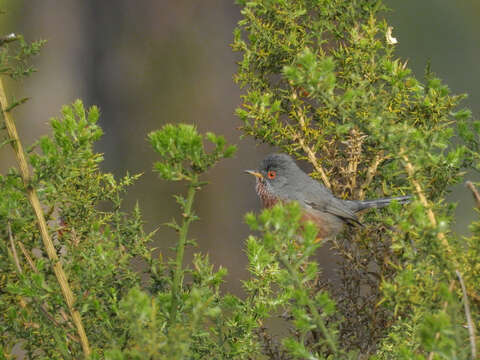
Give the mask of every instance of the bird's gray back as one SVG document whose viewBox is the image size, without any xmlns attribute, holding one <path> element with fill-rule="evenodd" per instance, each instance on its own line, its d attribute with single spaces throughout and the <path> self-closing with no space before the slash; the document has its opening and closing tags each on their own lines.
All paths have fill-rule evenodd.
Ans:
<svg viewBox="0 0 480 360">
<path fill-rule="evenodd" d="M 281 197 L 288 200 L 298 201 L 301 205 L 308 206 L 307 204 L 312 201 L 320 205 L 326 204 L 336 199 L 329 189 L 319 182 L 310 177 L 298 167 L 296 170 L 294 181 L 288 181 L 279 191 Z"/>
</svg>

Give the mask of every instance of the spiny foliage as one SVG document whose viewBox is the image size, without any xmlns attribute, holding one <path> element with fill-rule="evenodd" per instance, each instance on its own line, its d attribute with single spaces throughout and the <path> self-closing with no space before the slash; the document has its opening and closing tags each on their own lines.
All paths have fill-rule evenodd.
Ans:
<svg viewBox="0 0 480 360">
<path fill-rule="evenodd" d="M 149 139 L 153 147 L 162 157 L 164 161 L 155 163 L 155 169 L 164 180 L 175 180 L 192 179 L 195 173 L 203 173 L 221 159 L 231 157 L 236 149 L 233 145 L 227 147 L 224 137 L 216 135 L 210 132 L 206 134 L 206 138 L 216 146 L 211 153 L 207 154 L 203 147 L 203 138 L 192 125 L 182 124 L 175 126 L 167 123 L 161 130 L 153 132 L 149 134 Z"/>
<path fill-rule="evenodd" d="M 344 258 L 339 266 L 341 284 L 330 284 L 329 288 L 344 319 L 340 325 L 340 344 L 347 349 L 359 350 L 365 355 L 377 353 L 377 358 L 423 358 L 433 351 L 438 356 L 466 358 L 471 350 L 463 345 L 468 341 L 468 333 L 461 325 L 466 318 L 462 306 L 462 296 L 456 270 L 465 277 L 468 296 L 474 303 L 474 318 L 479 319 L 479 299 L 476 288 L 478 271 L 471 266 L 471 256 L 478 254 L 479 244 L 476 238 L 466 243 L 450 232 L 453 207 L 443 201 L 449 187 L 461 181 L 465 169 L 479 167 L 479 122 L 471 120 L 470 111 L 457 108 L 463 96 L 452 95 L 447 87 L 427 69 L 424 80 L 416 80 L 405 62 L 394 57 L 394 45 L 388 37 L 389 29 L 387 23 L 378 19 L 385 8 L 381 1 L 308 0 L 255 0 L 241 1 L 243 17 L 235 31 L 233 49 L 243 53 L 235 79 L 245 90 L 242 106 L 237 110 L 245 133 L 312 163 L 314 169 L 312 176 L 319 178 L 339 196 L 353 198 L 375 197 L 408 192 L 417 198 L 406 208 L 391 206 L 387 212 L 368 213 L 363 220 L 369 226 L 353 235 L 349 233 L 333 241 L 333 249 Z M 311 281 L 304 286 L 316 287 Z"/>
<path fill-rule="evenodd" d="M 144 250 L 144 244 L 149 238 L 142 232 L 140 214 L 138 208 L 128 217 L 120 211 L 121 195 L 138 176 L 127 176 L 118 181 L 110 174 L 101 172 L 98 166 L 103 157 L 93 152 L 93 142 L 99 138 L 101 131 L 97 124 L 98 111 L 95 107 L 86 113 L 81 102 L 77 101 L 72 107 L 64 107 L 62 117 L 51 121 L 53 134 L 40 140 L 37 145 L 39 151 L 31 154 L 30 159 L 35 175 L 30 185 L 36 188 L 45 209 L 50 232 L 72 287 L 77 296 L 77 306 L 83 316 L 87 333 L 98 341 L 98 346 L 103 346 L 122 332 L 120 319 L 112 318 L 112 313 L 117 306 L 119 300 L 138 280 L 138 275 L 130 269 L 130 259 Z M 1 243 L 1 273 L 10 275 L 2 278 L 2 291 L 0 305 L 2 316 L 2 344 L 6 351 L 22 339 L 29 339 L 23 346 L 31 358 L 70 358 L 81 351 L 69 319 L 61 292 L 52 271 L 52 265 L 46 257 L 32 210 L 25 196 L 25 188 L 17 172 L 12 169 L 8 174 L 0 176 L 1 202 L 0 209 L 1 239 L 12 239 Z M 100 211 L 99 204 L 109 204 L 110 210 Z M 14 250 L 19 265 L 15 267 Z"/>
<path fill-rule="evenodd" d="M 247 214 L 246 221 L 252 230 L 260 231 L 264 237 L 259 239 L 251 235 L 247 241 L 247 253 L 250 265 L 249 271 L 255 276 L 245 283 L 245 287 L 254 300 L 251 304 L 261 317 L 268 317 L 279 310 L 288 311 L 288 315 L 284 316 L 285 326 L 289 324 L 294 335 L 283 339 L 282 343 L 287 352 L 295 358 L 301 359 L 308 358 L 318 358 L 319 354 L 326 352 L 331 353 L 337 358 L 345 355 L 343 351 L 337 348 L 336 332 L 332 325 L 327 329 L 326 324 L 327 318 L 335 313 L 335 305 L 325 291 L 317 291 L 304 285 L 318 280 L 319 271 L 318 263 L 310 259 L 321 245 L 317 237 L 318 229 L 311 223 L 307 223 L 300 227 L 301 210 L 297 203 L 285 207 L 281 205 L 265 211 L 257 218 L 252 214 Z"/>
<path fill-rule="evenodd" d="M 24 39 L 22 35 L 17 35 L 13 33 L 0 38 L 0 45 L 3 49 L 0 53 L 0 74 L 9 76 L 14 79 L 18 79 L 29 75 L 36 70 L 29 63 L 30 58 L 38 54 L 45 43 L 45 41 L 41 40 L 30 43 L 27 43 Z"/>
</svg>

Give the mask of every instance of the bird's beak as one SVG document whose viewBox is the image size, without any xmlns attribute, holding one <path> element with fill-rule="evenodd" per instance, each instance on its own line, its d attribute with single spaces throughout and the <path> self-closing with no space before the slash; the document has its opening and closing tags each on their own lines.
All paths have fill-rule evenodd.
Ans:
<svg viewBox="0 0 480 360">
<path fill-rule="evenodd" d="M 252 175 L 260 179 L 263 179 L 263 175 L 260 173 L 256 171 L 252 170 L 245 170 L 245 173 Z"/>
</svg>

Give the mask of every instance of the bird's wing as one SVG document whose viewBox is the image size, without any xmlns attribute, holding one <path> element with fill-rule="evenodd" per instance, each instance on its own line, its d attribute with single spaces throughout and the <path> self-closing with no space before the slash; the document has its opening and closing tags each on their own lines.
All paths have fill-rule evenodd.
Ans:
<svg viewBox="0 0 480 360">
<path fill-rule="evenodd" d="M 354 223 L 362 225 L 353 211 L 346 206 L 343 201 L 337 198 L 326 188 L 322 186 L 315 186 L 315 187 L 308 189 L 304 202 L 307 206 L 319 211 L 329 213 L 338 217 L 348 223 Z"/>
<path fill-rule="evenodd" d="M 351 224 L 354 223 L 362 225 L 353 211 L 341 200 L 335 197 L 330 190 L 320 183 L 311 178 L 308 177 L 295 184 L 290 184 L 295 188 L 285 192 L 293 195 L 289 196 L 289 200 L 294 200 L 298 201 L 306 207 L 314 209 L 318 211 L 331 214 L 338 217 L 344 221 Z"/>
<path fill-rule="evenodd" d="M 338 217 L 339 217 L 348 223 L 355 223 L 359 225 L 364 226 L 358 219 L 356 215 L 349 209 L 345 206 L 337 199 L 334 199 L 338 201 L 330 201 L 326 204 L 319 204 L 312 201 L 308 202 L 307 200 L 306 204 L 316 210 L 324 212 L 329 213 Z"/>
</svg>

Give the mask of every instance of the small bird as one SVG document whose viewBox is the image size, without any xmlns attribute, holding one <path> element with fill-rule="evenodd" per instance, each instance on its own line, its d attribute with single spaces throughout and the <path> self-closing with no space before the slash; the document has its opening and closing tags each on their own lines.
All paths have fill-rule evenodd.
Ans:
<svg viewBox="0 0 480 360">
<path fill-rule="evenodd" d="M 362 225 L 355 214 L 363 209 L 374 208 L 379 208 L 387 206 L 394 200 L 402 204 L 409 202 L 410 196 L 369 200 L 343 200 L 335 197 L 330 190 L 322 184 L 308 176 L 305 172 L 300 169 L 292 158 L 285 154 L 271 154 L 262 160 L 259 170 L 246 170 L 246 173 L 256 176 L 256 191 L 264 207 L 269 208 L 279 201 L 297 201 L 304 210 L 303 219 L 315 222 L 319 229 L 319 237 L 326 239 L 333 237 L 339 233 L 345 224 L 352 225 Z"/>
</svg>

